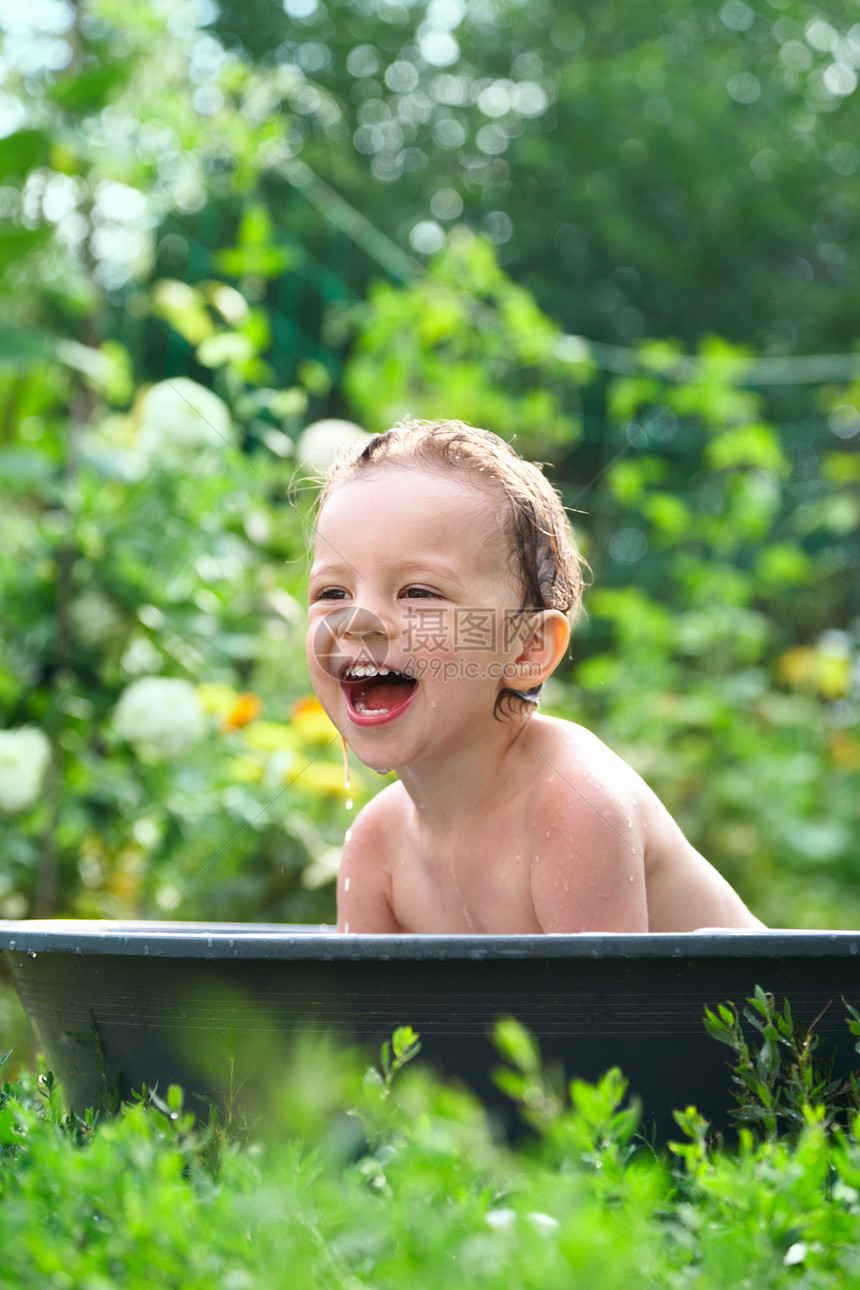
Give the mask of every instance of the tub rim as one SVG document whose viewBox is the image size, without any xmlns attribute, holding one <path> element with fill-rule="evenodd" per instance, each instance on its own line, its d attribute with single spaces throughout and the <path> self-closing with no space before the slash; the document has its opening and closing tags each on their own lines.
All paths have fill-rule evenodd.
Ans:
<svg viewBox="0 0 860 1290">
<path fill-rule="evenodd" d="M 852 958 L 860 954 L 860 931 L 796 929 L 709 929 L 685 933 L 600 933 L 519 935 L 469 934 L 460 935 L 339 933 L 331 925 L 190 922 L 145 920 L 52 919 L 48 920 L 0 920 L 0 952 L 112 955 L 185 959 L 220 959 L 471 960 L 524 958 L 557 959 L 751 958 L 755 959 L 837 957 Z"/>
</svg>

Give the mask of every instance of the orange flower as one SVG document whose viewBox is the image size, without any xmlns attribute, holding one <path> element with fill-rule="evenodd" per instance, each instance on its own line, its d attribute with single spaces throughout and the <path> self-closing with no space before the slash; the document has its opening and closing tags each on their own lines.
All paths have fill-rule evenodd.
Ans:
<svg viewBox="0 0 860 1290">
<path fill-rule="evenodd" d="M 233 706 L 222 719 L 221 725 L 222 731 L 227 731 L 241 729 L 257 718 L 262 713 L 262 702 L 256 694 L 247 692 L 239 694 Z"/>
</svg>

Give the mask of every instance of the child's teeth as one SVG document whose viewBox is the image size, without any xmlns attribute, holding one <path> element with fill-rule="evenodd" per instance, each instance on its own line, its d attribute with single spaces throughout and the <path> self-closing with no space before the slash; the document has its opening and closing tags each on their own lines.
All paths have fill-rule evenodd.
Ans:
<svg viewBox="0 0 860 1290">
<path fill-rule="evenodd" d="M 368 706 L 360 699 L 356 701 L 355 706 L 356 711 L 362 714 L 372 712 L 376 715 L 384 715 L 390 710 L 385 708 L 371 709 L 367 707 Z"/>
</svg>

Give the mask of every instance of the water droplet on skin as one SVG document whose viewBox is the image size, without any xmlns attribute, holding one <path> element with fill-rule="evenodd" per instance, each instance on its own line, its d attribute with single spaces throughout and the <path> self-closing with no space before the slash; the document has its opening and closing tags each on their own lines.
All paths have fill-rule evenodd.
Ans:
<svg viewBox="0 0 860 1290">
<path fill-rule="evenodd" d="M 437 701 L 433 700 L 431 700 L 429 706 L 433 709 L 437 709 L 438 705 Z"/>
<path fill-rule="evenodd" d="M 629 876 L 629 882 L 632 883 L 634 882 L 634 876 L 632 872 Z"/>
<path fill-rule="evenodd" d="M 565 892 L 569 892 L 570 888 L 569 883 L 568 881 L 564 881 L 563 888 Z"/>
<path fill-rule="evenodd" d="M 344 932 L 347 933 L 349 932 L 349 923 L 345 921 L 344 928 Z"/>
<path fill-rule="evenodd" d="M 632 828 L 633 824 L 632 818 L 628 818 L 627 822 L 627 826 L 628 828 Z"/>
<path fill-rule="evenodd" d="M 348 892 L 350 888 L 350 881 L 351 881 L 349 877 L 346 877 L 344 885 L 344 892 Z"/>
<path fill-rule="evenodd" d="M 346 842 L 350 841 L 351 837 L 351 829 L 348 829 L 345 834 L 344 840 Z"/>
<path fill-rule="evenodd" d="M 550 838 L 552 833 L 552 829 L 548 830 L 547 829 L 546 834 L 545 833 L 546 838 Z"/>
</svg>

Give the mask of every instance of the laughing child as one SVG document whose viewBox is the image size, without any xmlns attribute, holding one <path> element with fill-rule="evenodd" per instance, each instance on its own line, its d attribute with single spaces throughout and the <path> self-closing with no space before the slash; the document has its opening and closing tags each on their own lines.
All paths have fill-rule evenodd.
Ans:
<svg viewBox="0 0 860 1290">
<path fill-rule="evenodd" d="M 338 881 L 338 928 L 345 932 L 467 933 L 682 932 L 702 927 L 753 928 L 762 926 L 718 872 L 692 847 L 655 795 L 631 768 L 582 726 L 536 713 L 539 690 L 565 655 L 582 594 L 581 562 L 560 499 L 539 470 L 490 432 L 450 422 L 407 422 L 354 449 L 331 467 L 322 493 L 309 591 L 308 658 L 313 685 L 323 707 L 363 763 L 381 773 L 396 770 L 397 779 L 366 805 L 347 834 Z"/>
</svg>

